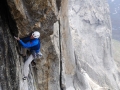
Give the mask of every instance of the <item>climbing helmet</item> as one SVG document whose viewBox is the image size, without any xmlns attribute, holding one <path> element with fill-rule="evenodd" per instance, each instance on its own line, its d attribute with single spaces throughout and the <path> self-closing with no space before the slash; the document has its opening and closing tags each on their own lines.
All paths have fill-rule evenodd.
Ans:
<svg viewBox="0 0 120 90">
<path fill-rule="evenodd" d="M 37 31 L 36 31 L 32 33 L 32 36 L 35 38 L 39 38 L 40 37 L 40 33 Z"/>
</svg>

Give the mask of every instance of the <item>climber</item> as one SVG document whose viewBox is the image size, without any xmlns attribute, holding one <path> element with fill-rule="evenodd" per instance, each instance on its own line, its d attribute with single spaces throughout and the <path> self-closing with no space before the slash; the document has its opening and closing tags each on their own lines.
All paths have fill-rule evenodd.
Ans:
<svg viewBox="0 0 120 90">
<path fill-rule="evenodd" d="M 40 51 L 40 41 L 39 36 L 40 38 L 40 33 L 38 31 L 34 31 L 30 36 L 23 38 L 19 39 L 21 38 L 17 37 L 14 36 L 15 39 L 19 41 L 20 45 L 24 48 L 29 48 L 31 53 L 31 54 L 25 62 L 24 67 L 24 72 L 23 70 L 24 75 L 23 80 L 26 80 L 28 76 L 29 72 L 29 65 L 32 61 L 40 56 L 42 56 L 41 52 Z"/>
</svg>

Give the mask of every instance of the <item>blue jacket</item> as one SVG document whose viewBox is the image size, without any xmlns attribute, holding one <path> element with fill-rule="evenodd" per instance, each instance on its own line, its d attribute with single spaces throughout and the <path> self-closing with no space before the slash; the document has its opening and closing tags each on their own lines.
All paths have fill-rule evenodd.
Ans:
<svg viewBox="0 0 120 90">
<path fill-rule="evenodd" d="M 37 54 L 40 50 L 40 39 L 34 38 L 35 39 L 30 39 L 30 36 L 27 37 L 23 38 L 22 37 L 19 41 L 19 43 L 25 48 L 29 48 L 31 52 L 35 51 Z"/>
</svg>

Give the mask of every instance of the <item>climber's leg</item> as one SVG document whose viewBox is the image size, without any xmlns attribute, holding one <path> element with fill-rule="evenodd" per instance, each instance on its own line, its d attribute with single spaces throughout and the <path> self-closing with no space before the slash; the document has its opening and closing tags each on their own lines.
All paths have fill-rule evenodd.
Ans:
<svg viewBox="0 0 120 90">
<path fill-rule="evenodd" d="M 29 65 L 32 61 L 34 58 L 32 54 L 31 54 L 25 62 L 24 67 L 24 77 L 28 77 L 29 71 Z"/>
</svg>

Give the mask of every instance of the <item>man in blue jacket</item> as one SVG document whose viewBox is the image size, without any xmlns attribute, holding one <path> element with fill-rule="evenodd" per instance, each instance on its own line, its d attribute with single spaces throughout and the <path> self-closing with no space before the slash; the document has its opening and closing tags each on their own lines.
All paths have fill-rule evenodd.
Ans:
<svg viewBox="0 0 120 90">
<path fill-rule="evenodd" d="M 30 36 L 23 38 L 20 39 L 19 37 L 14 37 L 15 39 L 19 41 L 20 45 L 24 48 L 29 48 L 31 53 L 32 53 L 25 62 L 24 67 L 24 72 L 23 70 L 24 74 L 23 80 L 26 80 L 28 76 L 29 72 L 29 64 L 36 58 L 40 55 L 41 55 L 40 50 L 40 41 L 39 36 L 40 38 L 40 33 L 38 31 L 34 31 L 31 36 Z"/>
</svg>

